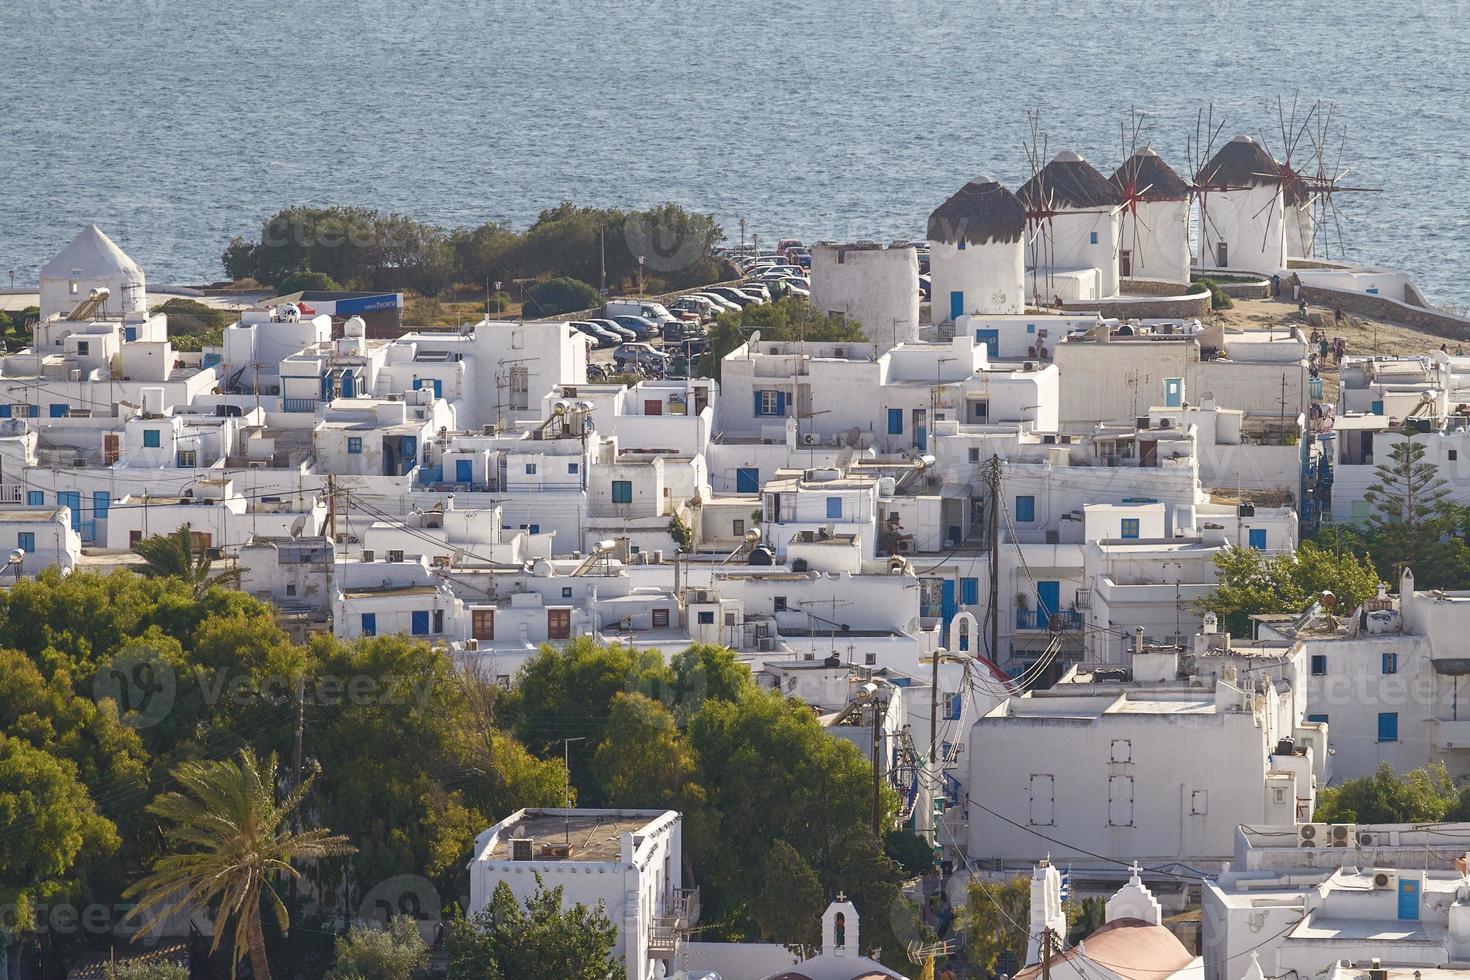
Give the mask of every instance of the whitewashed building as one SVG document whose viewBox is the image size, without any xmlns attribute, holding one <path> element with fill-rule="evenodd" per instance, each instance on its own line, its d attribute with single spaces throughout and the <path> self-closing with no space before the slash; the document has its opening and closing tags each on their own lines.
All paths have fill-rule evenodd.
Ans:
<svg viewBox="0 0 1470 980">
<path fill-rule="evenodd" d="M 875 243 L 842 244 L 824 243 L 813 246 L 811 268 L 811 303 L 817 311 L 856 321 L 878 353 L 918 339 L 920 307 L 919 266 L 916 246 L 906 242 L 896 242 L 886 247 Z"/>
<path fill-rule="evenodd" d="M 1201 169 L 1199 176 L 1199 265 L 1204 269 L 1241 270 L 1270 275 L 1286 268 L 1288 255 L 1284 197 L 1278 165 L 1269 153 L 1249 135 L 1239 135 L 1223 146 Z"/>
<path fill-rule="evenodd" d="M 968 313 L 993 314 L 1023 313 L 1026 307 L 1025 258 L 1026 209 L 1015 194 L 986 176 L 967 183 L 929 216 L 927 236 L 930 244 L 931 296 L 931 320 L 936 323 L 953 321 Z"/>
<path fill-rule="evenodd" d="M 1016 193 L 1029 215 L 1027 262 L 1033 277 L 1032 293 L 1048 306 L 1059 296 L 1066 304 L 1117 296 L 1120 284 L 1121 212 L 1122 199 L 1117 188 L 1075 151 L 1063 150 Z"/>
<path fill-rule="evenodd" d="M 1134 279 L 1175 284 L 1190 283 L 1192 194 L 1190 186 L 1149 146 L 1137 150 L 1119 166 L 1110 179 L 1121 197 L 1118 267 L 1120 280 Z"/>
</svg>

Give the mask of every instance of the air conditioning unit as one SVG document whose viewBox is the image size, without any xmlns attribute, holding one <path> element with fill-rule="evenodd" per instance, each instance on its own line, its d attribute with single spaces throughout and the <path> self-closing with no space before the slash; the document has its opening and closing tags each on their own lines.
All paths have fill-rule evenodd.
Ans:
<svg viewBox="0 0 1470 980">
<path fill-rule="evenodd" d="M 766 636 L 757 638 L 757 650 L 760 652 L 774 652 L 777 648 L 777 642 L 776 638 Z"/>
<path fill-rule="evenodd" d="M 711 601 L 709 594 L 706 590 L 694 590 L 694 601 L 697 603 L 707 603 Z"/>
<path fill-rule="evenodd" d="M 1398 876 L 1397 872 L 1392 870 L 1374 870 L 1373 875 L 1373 886 L 1374 890 L 1396 890 L 1397 886 Z"/>
<path fill-rule="evenodd" d="M 469 638 L 464 641 L 464 650 L 467 652 L 478 652 L 479 648 L 479 640 L 474 638 Z"/>
<path fill-rule="evenodd" d="M 510 841 L 511 861 L 533 861 L 534 847 L 534 838 L 512 838 Z"/>
<path fill-rule="evenodd" d="M 364 549 L 361 553 L 361 561 L 366 562 L 370 562 L 374 560 L 374 551 L 370 549 Z"/>
<path fill-rule="evenodd" d="M 1298 827 L 1299 847 L 1328 847 L 1329 826 L 1325 824 L 1310 824 L 1303 824 Z"/>
<path fill-rule="evenodd" d="M 1363 848 L 1372 847 L 1385 847 L 1390 845 L 1390 835 L 1386 832 L 1360 831 L 1355 834 L 1355 845 Z"/>
<path fill-rule="evenodd" d="M 1333 847 L 1347 847 L 1352 846 L 1354 839 L 1354 825 L 1336 824 L 1329 827 L 1329 845 Z"/>
<path fill-rule="evenodd" d="M 247 468 L 252 469 L 266 469 L 269 465 L 269 461 L 263 460 L 250 460 L 247 464 Z"/>
<path fill-rule="evenodd" d="M 802 444 L 808 446 L 815 446 L 820 444 L 820 437 L 815 433 L 807 433 L 802 436 Z"/>
<path fill-rule="evenodd" d="M 404 552 L 401 550 L 389 550 L 387 553 L 387 562 L 398 563 L 404 561 Z"/>
</svg>

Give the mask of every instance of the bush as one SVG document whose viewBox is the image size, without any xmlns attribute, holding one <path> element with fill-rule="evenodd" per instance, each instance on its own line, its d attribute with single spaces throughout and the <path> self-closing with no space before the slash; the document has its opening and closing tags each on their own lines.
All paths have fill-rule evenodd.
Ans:
<svg viewBox="0 0 1470 980">
<path fill-rule="evenodd" d="M 109 980 L 189 980 L 189 971 L 185 966 L 175 963 L 156 962 L 152 963 L 125 963 L 109 969 Z"/>
<path fill-rule="evenodd" d="M 223 329 L 236 318 L 231 310 L 215 308 L 192 299 L 179 297 L 172 299 L 152 309 L 152 313 L 164 313 L 168 315 L 168 334 L 175 348 L 182 351 L 196 351 L 205 346 L 219 344 L 222 340 Z"/>
<path fill-rule="evenodd" d="M 1233 308 L 1233 299 L 1226 295 L 1217 281 L 1210 278 L 1200 278 L 1195 283 L 1208 289 L 1211 297 L 1211 307 L 1214 310 Z"/>
<path fill-rule="evenodd" d="M 888 857 L 903 868 L 905 873 L 911 877 L 923 875 L 934 866 L 934 853 L 932 848 L 924 838 L 906 829 L 893 829 L 886 833 L 884 839 L 884 850 Z"/>
<path fill-rule="evenodd" d="M 602 299 L 595 288 L 582 281 L 566 277 L 558 277 L 534 284 L 527 292 L 525 312 L 536 318 L 544 318 L 598 306 Z"/>
<path fill-rule="evenodd" d="M 512 302 L 510 295 L 503 291 L 498 291 L 491 294 L 488 305 L 490 313 L 504 313 L 509 310 Z"/>
<path fill-rule="evenodd" d="M 325 273 L 310 271 L 303 271 L 289 274 L 281 280 L 277 287 L 278 291 L 282 294 L 309 291 L 340 291 L 342 288 L 335 279 Z"/>
</svg>

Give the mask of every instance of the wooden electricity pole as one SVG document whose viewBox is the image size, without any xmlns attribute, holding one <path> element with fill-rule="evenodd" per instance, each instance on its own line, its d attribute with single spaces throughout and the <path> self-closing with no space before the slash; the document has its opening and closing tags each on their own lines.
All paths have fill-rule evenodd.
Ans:
<svg viewBox="0 0 1470 980">
<path fill-rule="evenodd" d="M 993 661 L 999 662 L 998 641 L 999 630 L 998 617 L 999 568 L 999 526 L 1001 514 L 1000 490 L 1001 486 L 1001 466 L 998 454 L 993 453 L 985 468 L 983 478 L 988 487 L 989 497 L 989 525 L 987 530 L 990 564 L 987 617 L 989 645 L 988 655 Z"/>
</svg>

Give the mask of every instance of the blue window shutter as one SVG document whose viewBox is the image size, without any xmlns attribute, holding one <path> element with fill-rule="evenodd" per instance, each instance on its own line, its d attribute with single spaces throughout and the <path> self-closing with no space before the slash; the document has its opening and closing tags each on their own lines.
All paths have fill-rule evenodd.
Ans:
<svg viewBox="0 0 1470 980">
<path fill-rule="evenodd" d="M 903 410 L 899 408 L 892 408 L 888 410 L 888 433 L 894 435 L 902 434 L 903 430 Z"/>
<path fill-rule="evenodd" d="M 12 414 L 11 406 L 8 402 L 4 404 L 0 404 L 0 418 L 10 418 Z"/>
<path fill-rule="evenodd" d="M 786 413 L 786 394 L 782 391 L 777 391 L 776 396 L 776 415 L 780 417 L 785 417 Z"/>
<path fill-rule="evenodd" d="M 763 392 L 757 389 L 754 393 L 754 415 L 760 418 L 763 414 Z"/>
<path fill-rule="evenodd" d="M 363 613 L 361 616 L 361 633 L 365 636 L 376 636 L 376 613 Z"/>
<path fill-rule="evenodd" d="M 455 461 L 455 474 L 456 482 L 461 483 L 471 483 L 473 478 L 472 473 L 473 465 L 471 460 L 465 459 L 459 459 Z"/>
<path fill-rule="evenodd" d="M 1035 497 L 1030 495 L 1018 495 L 1016 499 L 1016 521 L 1031 522 L 1035 520 Z"/>
<path fill-rule="evenodd" d="M 1250 529 L 1248 535 L 1248 542 L 1251 549 L 1262 551 L 1266 550 L 1267 544 L 1265 529 Z"/>
<path fill-rule="evenodd" d="M 1378 742 L 1396 742 L 1398 738 L 1398 712 L 1381 712 L 1378 716 Z"/>
<path fill-rule="evenodd" d="M 979 603 L 978 594 L 978 579 L 973 577 L 961 578 L 961 603 L 967 605 L 975 605 Z"/>
<path fill-rule="evenodd" d="M 826 515 L 828 519 L 842 519 L 842 498 L 837 496 L 830 496 L 826 498 Z"/>
<path fill-rule="evenodd" d="M 35 536 L 34 532 L 20 532 L 17 536 L 17 547 L 29 553 L 35 552 Z"/>
<path fill-rule="evenodd" d="M 40 490 L 31 490 L 27 492 L 27 506 L 44 506 L 45 502 L 45 492 Z"/>
<path fill-rule="evenodd" d="M 94 491 L 93 496 L 93 509 L 95 518 L 103 518 L 107 517 L 110 507 L 110 492 L 106 491 Z"/>
<path fill-rule="evenodd" d="M 427 635 L 429 632 L 429 612 L 425 610 L 420 610 L 411 612 L 411 629 L 413 635 Z"/>
</svg>

